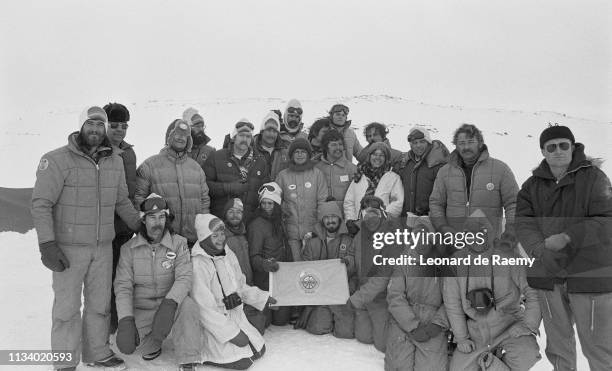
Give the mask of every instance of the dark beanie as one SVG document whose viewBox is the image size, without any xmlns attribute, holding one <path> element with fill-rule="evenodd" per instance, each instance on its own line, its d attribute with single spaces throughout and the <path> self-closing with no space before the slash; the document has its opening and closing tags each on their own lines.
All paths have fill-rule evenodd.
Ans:
<svg viewBox="0 0 612 371">
<path fill-rule="evenodd" d="M 540 141 L 540 148 L 542 149 L 547 141 L 554 139 L 566 139 L 570 140 L 572 144 L 575 144 L 575 139 L 573 134 L 569 128 L 565 126 L 554 125 L 547 128 L 541 133 L 539 141 Z"/>
<path fill-rule="evenodd" d="M 103 107 L 103 108 L 107 115 L 109 122 L 128 122 L 130 119 L 130 115 L 128 109 L 124 105 L 117 103 L 109 103 Z"/>
<path fill-rule="evenodd" d="M 309 142 L 304 138 L 298 138 L 293 141 L 289 147 L 288 152 L 289 159 L 293 159 L 293 153 L 298 149 L 302 149 L 308 152 L 309 158 L 313 157 L 312 156 L 312 148 Z"/>
</svg>

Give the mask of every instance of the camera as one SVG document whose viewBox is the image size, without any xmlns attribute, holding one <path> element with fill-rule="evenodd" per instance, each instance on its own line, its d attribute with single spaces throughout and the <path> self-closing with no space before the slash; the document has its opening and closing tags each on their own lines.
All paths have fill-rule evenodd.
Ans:
<svg viewBox="0 0 612 371">
<path fill-rule="evenodd" d="M 237 307 L 242 304 L 242 301 L 238 294 L 235 292 L 229 295 L 224 297 L 223 300 L 224 305 L 227 310 L 231 310 Z"/>
<path fill-rule="evenodd" d="M 466 295 L 467 300 L 469 300 L 472 308 L 474 308 L 478 313 L 485 314 L 492 308 L 495 306 L 495 300 L 494 295 L 491 289 L 487 288 L 482 288 L 469 291 Z"/>
</svg>

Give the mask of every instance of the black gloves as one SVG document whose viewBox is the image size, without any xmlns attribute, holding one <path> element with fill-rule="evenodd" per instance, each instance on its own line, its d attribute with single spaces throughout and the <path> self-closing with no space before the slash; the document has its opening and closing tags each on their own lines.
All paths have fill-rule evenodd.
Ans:
<svg viewBox="0 0 612 371">
<path fill-rule="evenodd" d="M 315 307 L 309 306 L 305 306 L 307 307 L 304 307 L 299 317 L 294 325 L 294 329 L 305 329 L 307 326 L 309 318 L 314 308 Z"/>
<path fill-rule="evenodd" d="M 61 272 L 70 267 L 69 261 L 68 260 L 61 249 L 56 243 L 55 241 L 49 241 L 38 245 L 41 253 L 41 259 L 43 263 L 46 267 L 52 271 L 57 272 Z"/>
<path fill-rule="evenodd" d="M 436 336 L 442 332 L 442 327 L 436 324 L 430 323 L 425 324 L 420 324 L 417 328 L 410 332 L 410 335 L 412 339 L 418 342 L 423 342 L 427 341 Z"/>
<path fill-rule="evenodd" d="M 244 347 L 248 345 L 249 343 L 249 339 L 247 335 L 241 330 L 240 330 L 239 334 L 230 340 L 230 344 L 231 343 L 239 347 Z"/>
<path fill-rule="evenodd" d="M 349 234 L 351 234 L 351 236 L 355 236 L 358 233 L 360 229 L 356 224 L 354 220 L 347 220 L 346 222 L 346 226 L 348 230 Z"/>
<path fill-rule="evenodd" d="M 270 259 L 264 259 L 262 262 L 262 267 L 265 272 L 274 272 L 278 271 L 279 267 L 279 265 L 277 261 L 273 258 L 268 258 Z"/>
<path fill-rule="evenodd" d="M 132 354 L 140 343 L 138 332 L 135 324 L 135 320 L 133 316 L 123 317 L 118 323 L 118 326 L 116 339 L 116 343 L 118 348 L 122 353 L 127 354 Z"/>
</svg>

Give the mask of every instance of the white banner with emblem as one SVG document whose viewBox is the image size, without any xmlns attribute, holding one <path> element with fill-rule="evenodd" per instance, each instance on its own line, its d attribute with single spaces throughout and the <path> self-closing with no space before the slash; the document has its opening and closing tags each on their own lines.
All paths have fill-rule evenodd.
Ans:
<svg viewBox="0 0 612 371">
<path fill-rule="evenodd" d="M 279 262 L 279 271 L 270 274 L 269 283 L 270 293 L 277 301 L 276 306 L 325 305 L 334 305 L 345 304 L 349 297 L 349 291 L 346 266 L 338 259 L 331 259 L 327 260 L 294 262 Z"/>
</svg>

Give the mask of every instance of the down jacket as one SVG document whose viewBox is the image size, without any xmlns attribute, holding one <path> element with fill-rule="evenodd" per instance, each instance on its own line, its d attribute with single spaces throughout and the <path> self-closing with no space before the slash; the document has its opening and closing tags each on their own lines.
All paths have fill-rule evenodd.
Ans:
<svg viewBox="0 0 612 371">
<path fill-rule="evenodd" d="M 164 298 L 173 299 L 179 306 L 192 288 L 192 267 L 186 239 L 180 235 L 172 234 L 166 231 L 160 242 L 156 244 L 149 243 L 142 235 L 138 234 L 122 246 L 114 284 L 118 316 L 119 319 L 133 315 L 142 338 L 149 332 L 155 313 Z M 176 254 L 174 259 L 171 253 Z"/>
<path fill-rule="evenodd" d="M 175 232 L 186 238 L 192 244 L 198 239 L 194 227 L 195 215 L 201 213 L 208 213 L 210 205 L 209 191 L 204 172 L 198 164 L 185 153 L 180 156 L 169 147 L 165 147 L 159 154 L 150 157 L 143 162 L 137 170 L 137 185 L 135 202 L 138 207 L 152 192 L 161 196 L 166 200 L 171 211 L 175 217 L 172 226 Z"/>
<path fill-rule="evenodd" d="M 295 171 L 290 167 L 281 171 L 277 177 L 276 182 L 282 189 L 282 207 L 286 233 L 289 240 L 301 240 L 307 232 L 312 232 L 314 227 L 317 222 L 317 207 L 325 201 L 328 195 L 328 191 L 327 182 L 323 173 L 318 168 L 314 167 L 303 171 Z"/>
<path fill-rule="evenodd" d="M 193 145 L 190 152 L 189 151 L 189 156 L 199 164 L 204 169 L 204 164 L 207 159 L 210 155 L 216 151 L 216 149 L 206 143 L 210 143 L 210 139 L 206 134 L 204 142 L 199 145 Z"/>
<path fill-rule="evenodd" d="M 501 235 L 504 212 L 508 224 L 514 223 L 518 185 L 511 170 L 504 162 L 490 157 L 488 151 L 485 147 L 473 168 L 469 196 L 466 187 L 465 174 L 460 164 L 460 156 L 456 150 L 450 154 L 449 162 L 439 170 L 435 180 L 429 203 L 431 220 L 437 231 L 444 225 L 448 225 L 457 231 L 461 231 L 466 217 L 470 215 L 473 210 L 481 209 L 490 221 L 495 236 Z"/>
<path fill-rule="evenodd" d="M 254 136 L 253 141 L 253 149 L 255 154 L 264 157 L 267 163 L 270 173 L 270 179 L 275 179 L 279 172 L 287 167 L 289 162 L 288 155 L 288 148 L 290 143 L 281 139 L 280 134 L 277 138 L 272 153 L 269 152 L 262 147 L 260 134 Z"/>
<path fill-rule="evenodd" d="M 251 167 L 248 172 L 247 183 L 240 184 L 241 178 L 239 166 L 239 161 L 233 154 L 233 146 L 231 143 L 228 148 L 218 150 L 209 156 L 204 165 L 204 170 L 206 174 L 206 179 L 212 200 L 210 213 L 222 219 L 223 219 L 223 210 L 225 206 L 230 198 L 240 198 L 244 206 L 244 220 L 248 223 L 252 214 L 258 205 L 258 191 L 261 185 L 269 181 L 269 171 L 268 166 L 264 158 L 253 154 Z M 251 151 L 243 157 L 243 160 L 249 157 Z"/>
<path fill-rule="evenodd" d="M 115 235 L 114 226 L 114 215 L 116 211 L 134 231 L 140 228 L 140 216 L 129 201 L 122 159 L 108 147 L 101 147 L 98 152 L 100 156 L 97 163 L 82 151 L 77 143 L 78 131 L 69 135 L 67 145 L 43 155 L 36 174 L 36 181 L 32 195 L 31 212 L 39 243 L 55 241 L 60 245 L 91 245 L 111 243 Z"/>
<path fill-rule="evenodd" d="M 266 291 L 247 285 L 235 254 L 226 246 L 224 255 L 212 256 L 208 255 L 199 245 L 194 245 L 192 252 L 192 257 L 194 277 L 192 295 L 199 308 L 201 328 L 204 336 L 204 346 L 201 352 L 203 362 L 228 363 L 253 356 L 253 352 L 249 346 L 239 347 L 229 342 L 242 331 L 246 334 L 252 346 L 257 352 L 261 351 L 264 345 L 264 339 L 255 327 L 250 324 L 244 312 L 242 304 L 230 310 L 226 309 L 223 302 L 224 294 L 237 293 L 240 297 L 243 303 L 248 304 L 261 311 L 265 308 L 269 295 Z"/>
<path fill-rule="evenodd" d="M 363 149 L 355 133 L 353 128 L 351 128 L 351 122 L 349 119 L 341 128 L 333 124 L 332 123 L 331 128 L 338 131 L 343 135 L 344 141 L 345 155 L 348 161 L 352 163 L 353 157 L 358 155 Z M 330 116 L 330 122 L 333 122 L 332 118 Z"/>
<path fill-rule="evenodd" d="M 314 166 L 322 171 L 325 176 L 328 186 L 329 196 L 334 198 L 337 202 L 341 210 L 343 209 L 343 202 L 350 184 L 351 184 L 353 177 L 357 171 L 357 166 L 347 160 L 344 157 L 333 163 L 329 161 L 323 155 L 320 161 Z"/>
<path fill-rule="evenodd" d="M 375 190 L 374 195 L 380 198 L 385 204 L 386 212 L 391 216 L 395 218 L 400 217 L 401 212 L 404 201 L 404 190 L 401 179 L 397 174 L 391 171 L 387 171 L 381 178 Z M 360 203 L 368 188 L 368 176 L 362 175 L 358 182 L 352 181 L 346 193 L 343 204 L 345 217 L 346 220 L 355 220 L 359 219 Z"/>
<path fill-rule="evenodd" d="M 265 291 L 269 289 L 269 274 L 263 268 L 263 260 L 272 258 L 280 262 L 288 261 L 288 248 L 285 247 L 285 235 L 275 235 L 273 221 L 262 212 L 259 208 L 257 214 L 253 221 L 248 225 L 247 232 L 248 245 L 251 265 L 253 273 L 253 284 Z"/>
<path fill-rule="evenodd" d="M 117 152 L 122 159 L 124 167 L 129 199 L 133 202 L 135 194 L 136 184 L 136 155 L 133 149 L 133 145 L 129 144 L 124 141 L 122 141 L 119 146 Z M 119 215 L 115 215 L 115 231 L 117 235 L 121 234 L 132 233 L 124 222 L 120 219 Z"/>
<path fill-rule="evenodd" d="M 393 169 L 401 178 L 404 189 L 404 201 L 401 213 L 402 218 L 409 212 L 420 216 L 429 214 L 429 200 L 438 171 L 448 160 L 449 152 L 441 141 L 434 140 L 421 160 L 417 162 L 413 151 L 412 150 L 402 155 L 396 162 Z"/>
<path fill-rule="evenodd" d="M 554 289 L 555 277 L 566 281 L 568 292 L 591 293 L 612 292 L 612 192 L 609 178 L 584 155 L 584 146 L 578 142 L 566 175 L 557 183 L 545 159 L 533 172 L 533 175 L 524 183 L 518 195 L 516 228 L 518 239 L 529 255 L 538 257 L 533 267 L 528 269 L 528 282 L 532 287 L 550 290 Z M 548 271 L 541 260 L 549 258 L 541 255 L 546 237 L 564 232 L 569 236 L 572 241 L 561 252 L 565 257 L 557 262 L 564 273 Z"/>
</svg>

